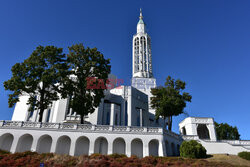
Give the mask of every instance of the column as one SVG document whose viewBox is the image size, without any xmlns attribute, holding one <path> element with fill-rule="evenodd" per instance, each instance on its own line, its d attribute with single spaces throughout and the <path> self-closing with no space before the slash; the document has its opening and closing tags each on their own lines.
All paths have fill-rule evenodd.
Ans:
<svg viewBox="0 0 250 167">
<path fill-rule="evenodd" d="M 43 113 L 43 117 L 42 122 L 46 122 L 48 113 L 48 109 L 45 109 Z"/>
<path fill-rule="evenodd" d="M 38 118 L 38 109 L 37 109 L 35 110 L 34 111 L 32 118 L 32 122 L 37 122 L 38 120 L 37 116 Z"/>
<path fill-rule="evenodd" d="M 13 135 L 14 137 L 10 151 L 11 153 L 15 153 L 17 148 L 18 141 L 20 136 L 18 135 Z"/>
<path fill-rule="evenodd" d="M 94 144 L 96 139 L 92 140 L 90 140 L 89 147 L 89 155 L 93 154 L 94 152 Z"/>
<path fill-rule="evenodd" d="M 56 151 L 56 146 L 58 138 L 53 138 L 52 136 L 52 141 L 50 153 L 55 153 Z"/>
<path fill-rule="evenodd" d="M 143 141 L 143 157 L 149 156 L 149 145 L 148 147 L 149 142 L 147 141 Z"/>
<path fill-rule="evenodd" d="M 128 123 L 127 121 L 127 126 L 131 126 L 132 124 L 132 90 L 131 89 L 133 88 L 129 87 L 128 88 L 128 95 L 127 110 L 127 119 Z"/>
<path fill-rule="evenodd" d="M 71 143 L 70 148 L 69 155 L 74 156 L 75 152 L 75 149 L 76 139 L 72 140 Z"/>
<path fill-rule="evenodd" d="M 37 150 L 37 146 L 38 140 L 40 136 L 38 137 L 33 138 L 32 146 L 31 147 L 31 151 L 35 152 L 36 150 L 37 152 L 36 148 Z"/>
<path fill-rule="evenodd" d="M 208 124 L 207 127 L 209 131 L 210 140 L 213 141 L 217 141 L 216 133 L 214 124 Z"/>
<path fill-rule="evenodd" d="M 108 155 L 113 153 L 113 140 L 109 139 L 108 142 Z"/>
<path fill-rule="evenodd" d="M 126 139 L 126 153 L 125 153 L 129 158 L 131 155 L 131 141 L 127 141 Z"/>
<path fill-rule="evenodd" d="M 140 111 L 140 127 L 144 126 L 143 125 L 143 119 L 142 121 L 143 117 L 143 110 L 142 109 L 138 110 Z"/>
<path fill-rule="evenodd" d="M 164 156 L 164 149 L 165 151 L 163 141 L 159 141 L 158 155 L 159 156 Z"/>
<path fill-rule="evenodd" d="M 111 103 L 110 117 L 110 125 L 113 126 L 114 124 L 114 120 L 115 108 L 115 104 L 113 103 Z"/>
</svg>

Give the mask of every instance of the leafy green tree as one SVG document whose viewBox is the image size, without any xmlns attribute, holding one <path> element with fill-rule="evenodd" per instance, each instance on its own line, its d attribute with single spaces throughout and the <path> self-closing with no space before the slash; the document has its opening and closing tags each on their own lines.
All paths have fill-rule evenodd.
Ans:
<svg viewBox="0 0 250 167">
<path fill-rule="evenodd" d="M 70 103 L 69 107 L 75 112 L 81 116 L 81 123 L 84 123 L 84 116 L 94 112 L 96 107 L 98 107 L 101 101 L 104 96 L 104 91 L 106 88 L 105 82 L 108 78 L 108 74 L 110 73 L 111 66 L 109 65 L 110 61 L 109 59 L 105 59 L 103 55 L 95 48 L 88 48 L 90 47 L 85 48 L 82 44 L 77 44 L 69 47 L 69 53 L 67 56 L 67 61 L 69 65 L 72 70 L 70 78 L 65 78 L 64 83 L 64 87 L 66 94 L 70 97 Z"/>
<path fill-rule="evenodd" d="M 222 123 L 218 124 L 219 123 L 215 122 L 216 133 L 218 141 L 219 140 L 238 140 L 240 139 L 240 135 L 236 126 L 233 127 L 226 123 Z"/>
<path fill-rule="evenodd" d="M 151 97 L 151 104 L 152 108 L 156 109 L 156 119 L 160 119 L 158 118 L 161 117 L 165 120 L 164 121 L 168 118 L 168 130 L 170 130 L 171 132 L 172 126 L 172 117 L 184 113 L 184 111 L 183 111 L 186 106 L 186 102 L 191 102 L 192 96 L 187 93 L 182 91 L 185 89 L 186 83 L 180 80 L 175 80 L 168 76 L 165 83 L 165 87 L 159 87 L 151 89 L 151 94 L 152 92 L 153 97 Z"/>
<path fill-rule="evenodd" d="M 39 45 L 28 58 L 24 62 L 15 64 L 12 68 L 12 76 L 9 80 L 4 82 L 5 89 L 14 92 L 11 94 L 9 94 L 9 98 L 8 102 L 10 107 L 12 107 L 18 102 L 21 95 L 29 95 L 27 105 L 30 105 L 29 110 L 38 109 L 39 111 L 39 122 L 43 121 L 42 120 L 44 110 L 48 108 L 52 103 L 53 101 L 58 99 L 58 93 L 60 93 L 60 83 L 67 68 L 65 61 L 66 56 L 62 53 L 64 49 L 53 46 L 48 46 L 44 47 Z"/>
<path fill-rule="evenodd" d="M 186 158 L 206 158 L 207 156 L 206 152 L 207 152 L 206 150 L 201 144 L 194 140 L 189 140 L 191 141 L 186 141 L 182 142 L 181 146 L 180 147 L 180 156 Z"/>
</svg>

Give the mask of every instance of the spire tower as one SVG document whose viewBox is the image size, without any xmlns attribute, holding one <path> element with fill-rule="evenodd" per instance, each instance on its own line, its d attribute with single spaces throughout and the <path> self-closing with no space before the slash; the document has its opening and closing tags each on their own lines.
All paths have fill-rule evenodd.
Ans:
<svg viewBox="0 0 250 167">
<path fill-rule="evenodd" d="M 133 36 L 133 40 L 132 45 L 133 45 L 132 52 L 133 56 L 132 69 L 133 69 L 132 76 L 132 86 L 138 89 L 148 95 L 149 105 L 149 110 L 151 113 L 155 113 L 153 109 L 151 109 L 150 102 L 150 97 L 152 97 L 151 92 L 151 88 L 155 88 L 156 86 L 156 80 L 157 79 L 153 78 L 152 67 L 151 46 L 151 39 L 149 35 L 147 34 L 146 29 L 146 25 L 143 20 L 142 10 L 140 8 L 139 22 L 138 20 L 137 27 L 137 33 Z"/>
</svg>

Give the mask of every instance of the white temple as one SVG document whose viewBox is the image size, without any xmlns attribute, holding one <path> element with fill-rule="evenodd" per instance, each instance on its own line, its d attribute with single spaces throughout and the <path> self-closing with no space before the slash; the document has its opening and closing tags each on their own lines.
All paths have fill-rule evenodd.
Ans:
<svg viewBox="0 0 250 167">
<path fill-rule="evenodd" d="M 29 150 L 41 153 L 49 152 L 61 154 L 78 155 L 85 154 L 89 155 L 94 153 L 109 154 L 115 153 L 124 154 L 128 156 L 135 155 L 139 157 L 143 157 L 151 155 L 158 156 L 174 156 L 179 155 L 179 149 L 183 140 L 196 140 L 200 142 L 205 146 L 209 153 L 229 153 L 233 154 L 250 149 L 250 141 L 217 141 L 214 126 L 213 118 L 199 118 L 189 117 L 180 123 L 180 135 L 166 130 L 162 119 L 155 120 L 155 112 L 150 106 L 150 89 L 156 87 L 156 80 L 153 76 L 152 66 L 151 43 L 150 37 L 146 31 L 146 26 L 143 20 L 142 12 L 140 11 L 139 21 L 137 25 L 137 32 L 133 37 L 133 59 L 132 86 L 119 86 L 106 92 L 98 108 L 96 108 L 95 112 L 85 117 L 85 124 L 79 124 L 79 116 L 69 108 L 69 99 L 60 99 L 56 101 L 48 108 L 44 111 L 42 122 L 38 122 L 39 118 L 39 110 L 28 112 L 29 106 L 26 104 L 29 97 L 26 95 L 20 96 L 20 101 L 16 104 L 11 121 L 0 121 L 0 149 L 15 152 L 21 152 Z M 218 145 L 214 149 L 214 144 Z"/>
</svg>

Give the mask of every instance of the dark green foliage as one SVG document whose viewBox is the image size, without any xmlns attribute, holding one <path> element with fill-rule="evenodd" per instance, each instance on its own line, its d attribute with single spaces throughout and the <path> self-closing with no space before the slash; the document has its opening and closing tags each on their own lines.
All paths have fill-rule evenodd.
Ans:
<svg viewBox="0 0 250 167">
<path fill-rule="evenodd" d="M 183 113 L 185 111 L 183 111 L 186 106 L 186 102 L 191 102 L 192 96 L 187 93 L 182 91 L 185 89 L 186 83 L 180 80 L 179 79 L 175 80 L 168 76 L 165 83 L 165 87 L 158 87 L 150 90 L 153 96 L 152 98 L 151 96 L 151 104 L 152 108 L 156 109 L 156 118 L 157 120 L 160 116 L 161 117 L 165 120 L 166 118 L 170 118 L 168 120 L 168 129 L 171 130 L 172 128 L 172 116 L 178 116 L 178 115 Z"/>
<path fill-rule="evenodd" d="M 119 154 L 116 153 L 108 155 L 112 158 L 116 159 L 117 158 L 123 158 L 128 157 L 124 154 Z"/>
<path fill-rule="evenodd" d="M 234 127 L 231 126 L 226 123 L 222 123 L 218 124 L 219 123 L 215 122 L 216 133 L 218 141 L 219 140 L 238 140 L 240 139 L 240 135 L 236 126 Z"/>
<path fill-rule="evenodd" d="M 53 46 L 48 46 L 44 47 L 39 45 L 33 52 L 28 59 L 24 60 L 24 62 L 15 64 L 12 68 L 12 76 L 9 80 L 4 82 L 4 86 L 6 90 L 9 90 L 13 92 L 12 94 L 9 94 L 9 107 L 14 107 L 15 103 L 19 101 L 19 95 L 30 95 L 27 104 L 30 105 L 29 111 L 36 109 L 40 110 L 39 113 L 40 117 L 38 118 L 41 123 L 44 110 L 48 108 L 52 103 L 52 101 L 59 99 L 58 94 L 60 90 L 59 84 L 63 77 L 66 70 L 67 70 L 67 66 L 65 62 L 65 55 L 61 52 L 63 52 L 62 48 L 58 48 Z"/>
<path fill-rule="evenodd" d="M 250 160 L 250 152 L 244 152 L 246 151 L 238 153 L 238 156 L 244 159 L 249 160 Z"/>
<path fill-rule="evenodd" d="M 104 91 L 105 87 L 97 87 L 92 89 L 88 88 L 89 80 L 91 78 L 95 80 L 91 83 L 94 85 L 98 85 L 98 79 L 100 79 L 106 83 L 111 66 L 109 65 L 110 61 L 109 59 L 105 59 L 103 55 L 95 48 L 88 48 L 90 47 L 85 48 L 82 44 L 77 44 L 69 47 L 69 53 L 67 56 L 67 62 L 71 69 L 72 69 L 70 78 L 65 78 L 64 83 L 63 83 L 65 91 L 62 95 L 71 97 L 70 108 L 75 112 L 81 116 L 81 123 L 83 123 L 83 116 L 87 115 L 94 112 L 95 108 L 99 106 L 101 100 L 104 96 Z M 105 86 L 104 84 L 101 85 Z"/>
<path fill-rule="evenodd" d="M 9 151 L 1 150 L 0 149 L 0 154 L 10 154 L 10 152 Z"/>
<path fill-rule="evenodd" d="M 201 144 L 194 140 L 190 140 L 192 141 L 185 141 L 181 144 L 180 149 L 180 155 L 181 157 L 190 158 L 206 158 L 206 150 Z"/>
</svg>

